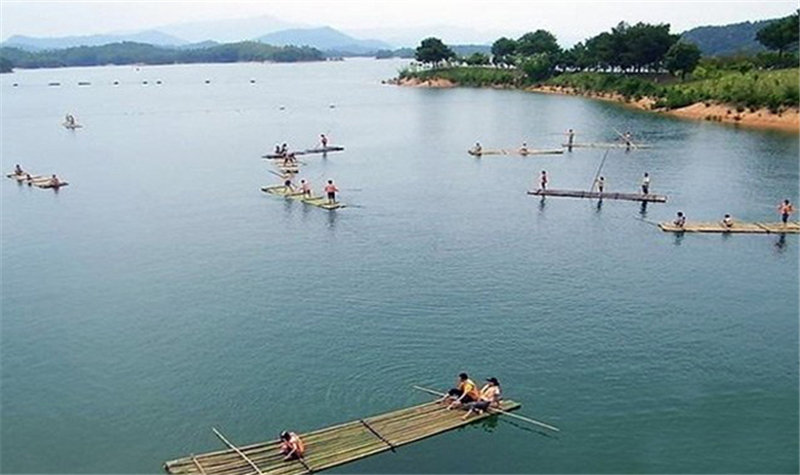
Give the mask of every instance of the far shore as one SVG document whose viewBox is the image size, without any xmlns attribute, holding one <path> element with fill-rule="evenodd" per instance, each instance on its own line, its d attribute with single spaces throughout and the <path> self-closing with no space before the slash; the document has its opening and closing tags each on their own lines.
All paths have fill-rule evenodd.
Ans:
<svg viewBox="0 0 800 475">
<path fill-rule="evenodd" d="M 646 97 L 636 101 L 627 99 L 620 94 L 606 93 L 581 92 L 571 88 L 556 86 L 539 85 L 525 88 L 525 91 L 540 93 L 578 96 L 617 103 L 637 109 L 649 111 L 686 119 L 701 120 L 739 125 L 749 127 L 800 133 L 800 108 L 790 108 L 779 113 L 774 113 L 765 108 L 752 111 L 748 109 L 739 110 L 735 107 L 727 104 L 698 102 L 685 107 L 674 109 L 652 109 L 655 99 Z M 415 78 L 405 78 L 386 81 L 392 84 L 410 87 L 435 88 L 447 88 L 458 87 L 456 83 L 447 79 L 439 78 L 423 80 Z"/>
</svg>

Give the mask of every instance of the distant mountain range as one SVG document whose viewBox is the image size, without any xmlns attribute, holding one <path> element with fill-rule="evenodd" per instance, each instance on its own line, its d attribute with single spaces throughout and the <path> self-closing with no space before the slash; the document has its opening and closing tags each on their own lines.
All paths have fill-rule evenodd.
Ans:
<svg viewBox="0 0 800 475">
<path fill-rule="evenodd" d="M 103 34 L 84 36 L 52 37 L 41 38 L 18 35 L 11 36 L 4 42 L 0 46 L 14 47 L 29 51 L 38 51 L 52 49 L 61 49 L 80 46 L 100 46 L 113 43 L 132 42 L 175 47 L 188 44 L 186 40 L 172 36 L 156 30 L 148 30 L 129 34 Z"/>
<path fill-rule="evenodd" d="M 751 54 L 766 51 L 765 47 L 756 40 L 757 31 L 777 20 L 773 19 L 754 22 L 747 22 L 718 26 L 704 26 L 691 29 L 681 35 L 682 40 L 693 43 L 698 47 L 705 56 L 728 56 L 738 54 Z"/>
<path fill-rule="evenodd" d="M 294 45 L 299 46 L 310 46 L 328 52 L 334 51 L 341 53 L 362 54 L 373 53 L 379 50 L 393 48 L 390 44 L 377 40 L 360 40 L 329 27 L 322 27 L 318 28 L 296 29 L 283 30 L 258 37 L 256 41 L 276 46 Z"/>
</svg>

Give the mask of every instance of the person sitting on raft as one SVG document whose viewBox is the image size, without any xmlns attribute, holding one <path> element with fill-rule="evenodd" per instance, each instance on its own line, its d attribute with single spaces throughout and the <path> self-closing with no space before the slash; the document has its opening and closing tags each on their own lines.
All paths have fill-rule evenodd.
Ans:
<svg viewBox="0 0 800 475">
<path fill-rule="evenodd" d="M 338 188 L 334 185 L 333 180 L 327 180 L 327 184 L 324 188 L 325 193 L 326 193 L 329 205 L 336 202 L 335 198 L 336 196 L 336 192 L 339 192 Z"/>
<path fill-rule="evenodd" d="M 285 189 L 291 192 L 294 192 L 295 190 L 294 186 L 292 182 L 292 175 L 291 173 L 287 173 L 282 176 L 284 180 L 283 185 Z"/>
<path fill-rule="evenodd" d="M 520 147 L 519 152 L 522 155 L 527 155 L 529 152 L 526 142 L 523 142 L 522 146 Z"/>
<path fill-rule="evenodd" d="M 448 409 L 452 409 L 462 405 L 477 401 L 479 397 L 479 393 L 476 384 L 468 377 L 467 373 L 462 372 L 458 376 L 459 381 L 456 387 L 449 390 L 447 395 L 439 401 L 443 403 L 451 400 Z"/>
<path fill-rule="evenodd" d="M 302 458 L 304 455 L 305 446 L 301 438 L 296 433 L 284 431 L 280 433 L 281 445 L 280 447 L 281 453 L 285 455 L 284 459 L 285 461 Z"/>
<path fill-rule="evenodd" d="M 283 166 L 289 166 L 296 165 L 297 161 L 296 157 L 294 153 L 289 153 L 285 155 L 284 156 Z"/>
<path fill-rule="evenodd" d="M 676 227 L 682 228 L 684 227 L 686 222 L 686 218 L 682 211 L 677 211 L 677 216 L 673 223 Z"/>
<path fill-rule="evenodd" d="M 20 176 L 24 174 L 25 173 L 21 168 L 19 164 L 16 164 L 14 169 L 14 173 L 16 176 Z"/>
<path fill-rule="evenodd" d="M 482 147 L 479 142 L 476 142 L 475 146 L 474 147 L 471 151 L 472 154 L 475 155 L 481 155 L 482 153 Z"/>
<path fill-rule="evenodd" d="M 497 379 L 492 377 L 486 379 L 487 383 L 480 391 L 479 399 L 475 402 L 467 404 L 468 412 L 461 418 L 465 420 L 474 412 L 480 414 L 487 410 L 490 407 L 498 407 L 501 397 L 501 391 L 499 383 Z"/>
<path fill-rule="evenodd" d="M 301 178 L 299 191 L 305 196 L 309 198 L 312 196 L 312 190 L 310 184 L 307 180 Z"/>
<path fill-rule="evenodd" d="M 725 214 L 723 219 L 721 220 L 721 224 L 724 228 L 728 229 L 732 228 L 734 223 L 732 218 L 730 214 Z"/>
<path fill-rule="evenodd" d="M 279 156 L 283 155 L 282 154 L 281 152 L 281 148 L 280 144 L 276 144 L 275 146 L 274 155 Z"/>
<path fill-rule="evenodd" d="M 282 156 L 285 156 L 288 152 L 288 147 L 287 143 L 283 143 L 281 146 L 279 154 Z"/>
</svg>

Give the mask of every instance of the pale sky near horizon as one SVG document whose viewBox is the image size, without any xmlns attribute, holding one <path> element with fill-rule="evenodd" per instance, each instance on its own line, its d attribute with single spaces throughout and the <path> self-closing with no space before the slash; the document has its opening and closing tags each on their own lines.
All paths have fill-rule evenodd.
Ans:
<svg viewBox="0 0 800 475">
<path fill-rule="evenodd" d="M 585 38 L 607 30 L 621 21 L 671 24 L 673 32 L 680 32 L 700 25 L 716 25 L 781 17 L 793 13 L 798 7 L 797 0 L 727 1 L 652 0 L 624 1 L 453 0 L 337 0 L 187 1 L 160 1 L 86 0 L 82 1 L 26 0 L 0 0 L 0 40 L 16 34 L 31 36 L 73 36 L 149 29 L 168 24 L 270 15 L 284 21 L 318 26 L 325 25 L 344 30 L 387 28 L 407 28 L 430 25 L 443 25 L 510 34 L 542 28 L 551 31 L 558 37 L 568 36 Z"/>
</svg>

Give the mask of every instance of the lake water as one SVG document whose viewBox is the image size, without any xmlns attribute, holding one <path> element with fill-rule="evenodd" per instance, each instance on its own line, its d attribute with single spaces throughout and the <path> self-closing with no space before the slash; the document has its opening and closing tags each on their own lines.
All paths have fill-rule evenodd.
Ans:
<svg viewBox="0 0 800 475">
<path fill-rule="evenodd" d="M 148 66 L 19 71 L 2 77 L 2 169 L 7 174 L 16 162 L 37 173 L 56 173 L 71 184 L 57 193 L 2 180 L 2 471 L 33 473 L 158 473 L 164 460 L 224 448 L 209 429 L 214 425 L 239 445 L 273 438 L 284 428 L 303 432 L 427 401 L 411 384 L 447 389 L 461 370 L 478 379 L 497 376 L 507 397 L 523 403 L 520 413 L 560 427 L 558 435 L 502 419 L 474 425 L 335 469 L 334 473 L 782 473 L 798 472 L 798 236 L 666 234 L 651 224 L 684 211 L 690 220 L 719 220 L 726 212 L 741 220 L 778 221 L 777 205 L 784 197 L 798 202 L 798 136 L 672 119 L 587 99 L 481 89 L 428 90 L 382 85 L 404 64 L 399 61 L 355 60 L 329 63 Z M 602 170 L 609 190 L 636 191 L 644 171 L 652 176 L 652 191 L 670 196 L 666 204 L 532 197 L 525 194 L 541 170 L 547 170 L 552 188 L 587 189 L 606 151 L 582 149 L 560 156 L 470 158 L 465 152 L 476 140 L 486 147 L 557 147 L 568 127 L 577 130 L 577 141 L 608 142 L 627 129 L 653 149 L 609 152 Z M 346 152 L 305 158 L 304 174 L 316 188 L 332 177 L 349 208 L 330 212 L 262 193 L 259 187 L 278 182 L 261 156 L 283 140 L 298 148 L 311 147 L 322 132 Z M 71 132 L 60 126 L 67 111 L 86 127 Z"/>
</svg>

